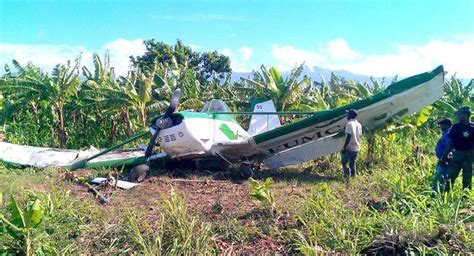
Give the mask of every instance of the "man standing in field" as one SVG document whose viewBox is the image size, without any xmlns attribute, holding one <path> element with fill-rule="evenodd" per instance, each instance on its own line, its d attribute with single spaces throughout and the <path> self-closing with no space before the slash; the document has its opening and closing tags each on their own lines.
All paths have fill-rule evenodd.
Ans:
<svg viewBox="0 0 474 256">
<path fill-rule="evenodd" d="M 448 180 L 449 172 L 448 164 L 443 161 L 443 156 L 445 148 L 448 146 L 449 140 L 448 136 L 452 123 L 449 118 L 445 118 L 438 122 L 441 132 L 441 136 L 437 143 L 435 150 L 436 156 L 438 159 L 434 180 L 433 189 L 434 192 L 442 191 L 445 189 L 447 178 Z"/>
<path fill-rule="evenodd" d="M 456 113 L 458 121 L 450 130 L 448 134 L 449 142 L 443 153 L 443 161 L 447 164 L 447 157 L 450 151 L 454 148 L 453 154 L 453 158 L 449 163 L 449 168 L 450 172 L 449 175 L 450 181 L 447 185 L 447 191 L 449 191 L 451 186 L 453 186 L 457 177 L 462 169 L 463 173 L 462 184 L 463 182 L 463 189 L 467 188 L 471 189 L 472 175 L 472 168 L 474 145 L 474 123 L 470 122 L 471 111 L 469 106 L 462 106 Z"/>
<path fill-rule="evenodd" d="M 347 111 L 347 116 L 348 122 L 345 128 L 346 140 L 341 152 L 342 154 L 342 164 L 344 171 L 344 177 L 348 178 L 351 176 L 356 176 L 356 167 L 355 162 L 357 158 L 358 154 L 360 150 L 360 140 L 362 133 L 362 127 L 356 118 L 358 114 L 355 109 L 351 109 Z"/>
</svg>

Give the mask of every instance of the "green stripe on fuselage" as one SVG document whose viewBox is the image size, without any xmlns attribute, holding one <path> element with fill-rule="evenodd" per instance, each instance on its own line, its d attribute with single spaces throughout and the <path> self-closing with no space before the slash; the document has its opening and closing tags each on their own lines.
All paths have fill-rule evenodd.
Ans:
<svg viewBox="0 0 474 256">
<path fill-rule="evenodd" d="M 176 112 L 175 114 L 181 115 L 184 118 L 197 118 L 214 120 L 218 120 L 231 122 L 236 123 L 238 124 L 234 117 L 231 115 L 226 114 L 222 114 L 218 112 L 198 112 L 184 111 L 182 112 Z"/>
<path fill-rule="evenodd" d="M 256 144 L 258 144 L 292 133 L 312 126 L 318 123 L 327 121 L 336 118 L 341 118 L 346 115 L 346 110 L 353 109 L 361 109 L 370 105 L 376 103 L 392 96 L 398 94 L 429 81 L 445 70 L 442 65 L 430 72 L 427 72 L 404 79 L 389 86 L 382 92 L 376 94 L 364 99 L 330 110 L 314 112 L 312 116 L 290 124 L 282 126 L 273 130 L 259 134 L 253 137 Z"/>
<path fill-rule="evenodd" d="M 238 135 L 233 132 L 227 124 L 223 123 L 219 126 L 219 129 L 227 138 L 231 140 L 235 140 L 238 139 Z"/>
</svg>

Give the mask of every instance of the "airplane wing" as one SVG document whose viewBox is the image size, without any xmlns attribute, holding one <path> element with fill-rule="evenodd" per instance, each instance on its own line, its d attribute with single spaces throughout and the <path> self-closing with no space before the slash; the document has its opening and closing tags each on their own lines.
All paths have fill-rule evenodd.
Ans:
<svg viewBox="0 0 474 256">
<path fill-rule="evenodd" d="M 280 152 L 272 155 L 265 159 L 265 165 L 271 169 L 275 169 L 281 167 L 298 164 L 316 159 L 329 154 L 335 153 L 340 151 L 344 144 L 345 140 L 345 136 L 343 134 L 339 134 L 342 136 L 335 135 L 328 137 L 323 138 L 300 145 L 285 151 Z"/>
<path fill-rule="evenodd" d="M 16 166 L 30 166 L 40 168 L 55 166 L 58 167 L 70 168 L 74 162 L 80 159 L 84 159 L 100 152 L 100 150 L 93 148 L 86 150 L 72 150 L 30 146 L 13 144 L 4 142 L 0 142 L 0 163 Z M 87 162 L 85 166 L 86 168 L 100 169 L 126 165 L 135 165 L 146 162 L 146 158 L 144 156 L 144 151 L 141 149 L 123 149 L 110 152 Z"/>
<path fill-rule="evenodd" d="M 273 168 L 304 162 L 326 154 L 337 152 L 342 148 L 341 142 L 334 135 L 343 134 L 346 122 L 346 110 L 353 109 L 358 109 L 358 120 L 366 130 L 372 130 L 391 120 L 397 120 L 414 113 L 433 103 L 443 96 L 444 74 L 443 66 L 439 66 L 432 71 L 413 76 L 399 81 L 389 86 L 382 92 L 375 94 L 370 97 L 330 110 L 316 112 L 309 117 L 300 120 L 251 137 L 247 141 L 242 141 L 235 145 L 230 144 L 217 147 L 220 152 L 231 155 L 238 154 L 242 157 L 250 157 L 259 155 L 268 161 Z M 312 153 L 305 153 L 312 150 Z"/>
</svg>

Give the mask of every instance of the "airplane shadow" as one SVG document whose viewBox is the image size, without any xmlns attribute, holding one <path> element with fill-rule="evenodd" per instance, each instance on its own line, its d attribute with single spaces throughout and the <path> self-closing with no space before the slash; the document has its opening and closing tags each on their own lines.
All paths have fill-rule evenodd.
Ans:
<svg viewBox="0 0 474 256">
<path fill-rule="evenodd" d="M 319 174 L 309 170 L 295 169 L 287 169 L 275 170 L 265 169 L 254 172 L 253 178 L 259 180 L 263 180 L 267 178 L 271 178 L 277 182 L 286 182 L 290 183 L 293 182 L 311 184 L 323 182 L 342 181 L 342 177 Z M 161 177 L 176 178 L 199 179 L 227 180 L 236 183 L 242 183 L 246 181 L 244 180 L 238 171 L 233 171 L 229 170 L 225 171 L 200 171 L 184 168 L 177 169 L 160 170 L 154 169 L 149 172 L 148 177 Z"/>
</svg>

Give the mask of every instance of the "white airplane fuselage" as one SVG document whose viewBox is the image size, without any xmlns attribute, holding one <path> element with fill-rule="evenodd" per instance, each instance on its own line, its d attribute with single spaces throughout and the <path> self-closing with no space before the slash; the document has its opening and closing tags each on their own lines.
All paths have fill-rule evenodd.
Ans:
<svg viewBox="0 0 474 256">
<path fill-rule="evenodd" d="M 233 117 L 221 114 L 196 112 L 178 112 L 173 115 L 179 116 L 180 122 L 171 127 L 160 130 L 158 135 L 157 140 L 161 148 L 166 154 L 172 158 L 181 158 L 183 159 L 196 158 L 216 155 L 213 149 L 213 145 L 220 142 L 237 142 L 248 138 L 249 134 L 237 123 Z"/>
</svg>

